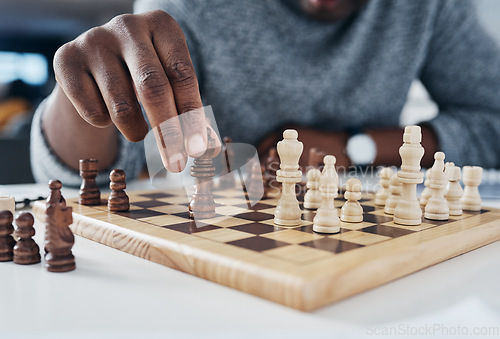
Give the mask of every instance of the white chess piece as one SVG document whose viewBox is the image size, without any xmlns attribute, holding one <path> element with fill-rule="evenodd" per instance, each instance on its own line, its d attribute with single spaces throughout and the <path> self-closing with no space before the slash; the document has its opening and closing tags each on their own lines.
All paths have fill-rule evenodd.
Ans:
<svg viewBox="0 0 500 339">
<path fill-rule="evenodd" d="M 401 197 L 394 211 L 394 222 L 403 225 L 418 225 L 422 223 L 422 212 L 416 192 L 418 184 L 423 182 L 423 174 L 420 170 L 420 163 L 424 153 L 424 149 L 421 145 L 422 134 L 420 126 L 407 126 L 404 131 L 403 138 L 403 144 L 399 150 L 402 162 L 401 169 L 397 174 L 398 180 L 402 185 Z"/>
<path fill-rule="evenodd" d="M 478 188 L 481 182 L 483 169 L 478 166 L 463 166 L 463 181 L 465 186 L 463 195 L 460 201 L 462 205 L 463 210 L 468 211 L 481 211 L 481 199 Z"/>
<path fill-rule="evenodd" d="M 3 210 L 9 210 L 14 216 L 15 214 L 15 198 L 10 196 L 1 196 L 0 199 L 0 211 Z"/>
<path fill-rule="evenodd" d="M 379 173 L 379 183 L 381 187 L 377 192 L 375 198 L 375 205 L 381 206 L 385 206 L 387 198 L 389 197 L 390 193 L 389 187 L 390 185 L 390 180 L 394 172 L 392 168 L 388 167 L 384 167 Z"/>
<path fill-rule="evenodd" d="M 445 172 L 448 178 L 448 185 L 444 196 L 448 202 L 450 216 L 459 216 L 463 214 L 461 205 L 460 200 L 463 194 L 462 188 L 460 184 L 461 174 L 460 167 L 455 166 L 453 162 L 448 162 L 445 166 Z"/>
<path fill-rule="evenodd" d="M 394 211 L 401 197 L 402 188 L 402 184 L 398 181 L 397 174 L 398 173 L 393 173 L 393 174 L 390 180 L 390 184 L 389 188 L 390 194 L 386 201 L 384 212 L 387 214 L 394 214 Z"/>
<path fill-rule="evenodd" d="M 341 213 L 340 220 L 346 222 L 351 222 L 355 223 L 363 221 L 363 209 L 359 201 L 362 196 L 361 191 L 362 187 L 360 179 L 354 178 L 350 178 L 346 183 L 346 191 L 344 195 L 345 199 L 347 200 L 341 209 Z"/>
<path fill-rule="evenodd" d="M 431 195 L 425 208 L 424 218 L 432 220 L 449 220 L 449 208 L 448 203 L 444 196 L 445 190 L 448 183 L 447 175 L 444 171 L 445 167 L 444 160 L 446 155 L 442 152 L 436 152 L 434 156 L 435 161 L 432 167 L 429 185 L 431 191 Z"/>
<path fill-rule="evenodd" d="M 320 207 L 322 200 L 321 193 L 319 190 L 321 174 L 319 170 L 315 168 L 311 168 L 307 173 L 307 182 L 306 186 L 308 190 L 307 191 L 304 197 L 304 208 L 309 209 L 316 209 Z"/>
<path fill-rule="evenodd" d="M 430 175 L 431 169 L 427 169 L 425 176 L 424 187 L 425 185 L 425 187 L 420 196 L 420 199 L 419 199 L 421 207 L 424 208 L 428 201 L 431 195 L 431 190 L 429 186 L 430 179 Z"/>
<path fill-rule="evenodd" d="M 324 156 L 324 168 L 320 180 L 320 191 L 322 195 L 322 205 L 319 207 L 313 220 L 313 231 L 321 233 L 336 233 L 340 232 L 340 221 L 337 210 L 334 205 L 334 200 L 338 193 L 338 176 L 335 167 L 336 158 L 331 155 Z"/>
<path fill-rule="evenodd" d="M 277 144 L 277 149 L 280 160 L 280 170 L 278 170 L 276 180 L 282 183 L 281 197 L 275 210 L 274 224 L 285 226 L 296 226 L 300 225 L 302 212 L 300 208 L 299 203 L 296 196 L 295 185 L 301 181 L 302 173 L 299 169 L 299 159 L 303 151 L 303 146 L 302 142 L 298 141 L 298 134 L 296 130 L 290 129 L 286 129 L 283 134 L 284 139 Z"/>
</svg>

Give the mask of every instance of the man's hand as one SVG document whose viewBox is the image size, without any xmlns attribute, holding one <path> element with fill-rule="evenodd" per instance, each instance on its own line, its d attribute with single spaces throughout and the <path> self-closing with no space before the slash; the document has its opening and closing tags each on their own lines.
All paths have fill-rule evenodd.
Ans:
<svg viewBox="0 0 500 339">
<path fill-rule="evenodd" d="M 207 145 L 207 124 L 203 110 L 196 76 L 182 31 L 176 21 L 166 13 L 160 10 L 136 15 L 128 14 L 117 16 L 105 25 L 91 29 L 74 40 L 61 47 L 56 53 L 54 60 L 54 68 L 57 81 L 81 117 L 91 125 L 102 128 L 114 124 L 127 139 L 134 142 L 142 140 L 149 130 L 139 104 L 143 105 L 151 125 L 155 132 L 164 164 L 168 170 L 178 172 L 184 168 L 187 160 L 187 155 L 197 157 L 205 152 Z M 177 115 L 194 110 L 189 119 L 179 119 Z"/>
</svg>

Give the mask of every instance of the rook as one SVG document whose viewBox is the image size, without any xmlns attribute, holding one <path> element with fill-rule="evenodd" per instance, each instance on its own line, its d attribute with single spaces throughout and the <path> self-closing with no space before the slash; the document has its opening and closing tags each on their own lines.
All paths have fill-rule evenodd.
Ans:
<svg viewBox="0 0 500 339">
<path fill-rule="evenodd" d="M 83 180 L 82 184 L 80 188 L 80 192 L 79 203 L 83 205 L 99 205 L 101 202 L 99 189 L 96 183 L 97 169 L 97 159 L 85 159 L 79 161 L 80 171 L 80 175 Z"/>
</svg>

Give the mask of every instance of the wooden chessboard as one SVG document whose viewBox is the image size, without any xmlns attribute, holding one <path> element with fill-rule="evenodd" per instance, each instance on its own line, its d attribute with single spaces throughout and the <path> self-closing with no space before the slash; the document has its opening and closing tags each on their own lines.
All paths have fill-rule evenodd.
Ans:
<svg viewBox="0 0 500 339">
<path fill-rule="evenodd" d="M 233 190 L 214 191 L 217 214 L 215 218 L 195 223 L 189 219 L 187 210 L 188 200 L 184 191 L 158 191 L 128 192 L 132 209 L 128 212 L 108 212 L 104 199 L 101 206 L 81 206 L 74 199 L 66 201 L 73 209 L 74 222 L 71 227 L 73 233 L 154 262 L 300 310 L 309 311 L 385 283 L 500 239 L 500 210 L 486 209 L 476 213 L 469 212 L 445 222 L 426 220 L 420 226 L 404 226 L 393 224 L 391 216 L 387 215 L 369 199 L 361 199 L 365 217 L 363 223 L 342 223 L 341 233 L 332 235 L 316 234 L 312 229 L 313 212 L 304 210 L 302 225 L 296 228 L 276 227 L 273 223 L 273 215 L 278 199 L 264 199 L 250 209 L 241 191 Z M 36 216 L 44 220 L 45 202 L 37 202 L 33 208 Z M 343 205 L 343 199 L 336 199 L 336 207 Z"/>
</svg>

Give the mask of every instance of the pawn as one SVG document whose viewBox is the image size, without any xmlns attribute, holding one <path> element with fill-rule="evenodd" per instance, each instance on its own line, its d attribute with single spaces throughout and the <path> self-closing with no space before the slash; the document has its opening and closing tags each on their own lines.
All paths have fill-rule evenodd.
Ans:
<svg viewBox="0 0 500 339">
<path fill-rule="evenodd" d="M 361 198 L 361 190 L 362 186 L 360 180 L 356 178 L 350 178 L 346 183 L 346 191 L 344 194 L 344 196 L 347 200 L 341 209 L 341 215 L 340 220 L 346 222 L 351 222 L 355 223 L 363 221 L 363 209 L 359 201 Z"/>
<path fill-rule="evenodd" d="M 481 199 L 478 188 L 481 182 L 482 176 L 483 167 L 475 166 L 463 166 L 463 180 L 465 187 L 463 195 L 460 201 L 462 205 L 463 210 L 468 211 L 481 211 Z"/>
<path fill-rule="evenodd" d="M 124 190 L 126 187 L 125 176 L 125 172 L 120 169 L 115 169 L 111 171 L 109 178 L 110 178 L 110 184 L 109 186 L 112 191 L 111 192 L 108 199 L 108 210 L 113 211 L 128 211 L 130 208 L 129 199 L 127 195 Z"/>
<path fill-rule="evenodd" d="M 397 173 L 394 173 L 391 177 L 390 181 L 390 185 L 389 188 L 390 194 L 386 201 L 386 206 L 385 204 L 384 212 L 391 215 L 394 214 L 394 211 L 398 203 L 401 198 L 402 189 L 403 187 L 402 183 L 398 181 Z"/>
<path fill-rule="evenodd" d="M 391 167 L 386 167 L 381 170 L 379 174 L 379 179 L 380 177 L 379 183 L 381 187 L 377 192 L 375 198 L 375 205 L 384 206 L 385 206 L 387 200 L 390 194 L 389 185 L 390 187 L 390 180 L 394 172 Z"/>
<path fill-rule="evenodd" d="M 251 201 L 257 201 L 262 198 L 264 194 L 263 175 L 263 171 L 262 167 L 258 161 L 255 161 L 252 165 L 250 175 L 248 182 L 247 192 L 249 197 Z"/>
<path fill-rule="evenodd" d="M 428 200 L 432 194 L 432 191 L 429 186 L 431 173 L 431 169 L 428 169 L 426 172 L 425 176 L 424 187 L 425 187 L 420 196 L 420 199 L 419 199 L 421 207 L 424 208 L 428 202 Z"/>
<path fill-rule="evenodd" d="M 463 214 L 462 207 L 460 202 L 463 192 L 462 188 L 460 184 L 461 174 L 460 168 L 449 162 L 450 163 L 446 163 L 445 170 L 449 181 L 446 192 L 444 196 L 448 202 L 449 208 L 449 212 L 450 216 L 459 216 Z"/>
<path fill-rule="evenodd" d="M 0 262 L 13 261 L 13 250 L 16 242 L 12 236 L 14 229 L 12 224 L 13 218 L 12 212 L 8 210 L 0 211 Z"/>
<path fill-rule="evenodd" d="M 14 263 L 24 265 L 35 264 L 41 262 L 40 248 L 32 238 L 35 234 L 35 230 L 33 226 L 34 222 L 33 214 L 26 212 L 21 212 L 16 218 L 16 223 L 17 227 L 15 234 L 19 239 L 14 248 L 14 255 L 13 257 Z"/>
<path fill-rule="evenodd" d="M 431 195 L 425 208 L 424 217 L 427 219 L 440 221 L 449 219 L 449 210 L 448 203 L 443 195 L 448 182 L 446 173 L 444 171 L 445 167 L 444 160 L 446 155 L 442 152 L 436 152 L 434 156 L 435 160 L 431 170 L 430 177 L 429 186 L 431 190 Z"/>
<path fill-rule="evenodd" d="M 101 203 L 100 192 L 96 182 L 97 170 L 97 159 L 85 159 L 79 161 L 80 175 L 83 179 L 79 194 L 79 203 L 83 205 L 98 205 Z"/>
<path fill-rule="evenodd" d="M 315 168 L 311 168 L 307 173 L 307 181 L 306 188 L 308 189 L 304 197 L 304 208 L 309 209 L 318 209 L 321 205 L 322 200 L 321 193 L 319 190 L 320 186 L 320 182 L 321 174 L 320 170 Z"/>
<path fill-rule="evenodd" d="M 52 204 L 62 204 L 64 207 L 66 204 L 65 200 L 61 193 L 62 184 L 61 181 L 57 180 L 51 180 L 50 182 L 49 180 L 49 185 L 50 193 L 47 199 L 47 205 Z"/>
<path fill-rule="evenodd" d="M 337 210 L 334 205 L 334 200 L 338 193 L 338 176 L 335 168 L 336 158 L 330 154 L 324 157 L 324 168 L 320 180 L 320 190 L 322 197 L 322 205 L 319 207 L 313 220 L 313 231 L 320 233 L 336 233 L 340 232 L 340 221 Z"/>
</svg>

